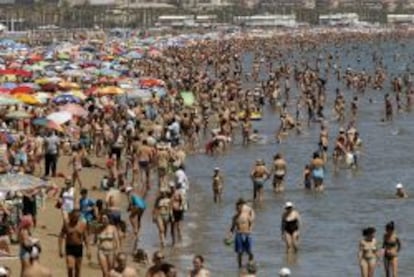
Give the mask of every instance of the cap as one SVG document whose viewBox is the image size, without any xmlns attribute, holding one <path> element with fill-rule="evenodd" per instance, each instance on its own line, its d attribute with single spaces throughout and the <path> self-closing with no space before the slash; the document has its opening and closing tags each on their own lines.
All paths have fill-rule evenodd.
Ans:
<svg viewBox="0 0 414 277">
<path fill-rule="evenodd" d="M 402 189 L 403 187 L 404 186 L 400 183 L 399 183 L 396 185 L 396 189 Z"/>
<path fill-rule="evenodd" d="M 216 168 L 213 170 L 218 171 L 221 169 L 219 167 L 214 167 Z"/>
<path fill-rule="evenodd" d="M 290 276 L 291 274 L 291 272 L 289 268 L 283 267 L 285 268 L 282 268 L 279 272 L 279 276 L 284 277 Z"/>
<path fill-rule="evenodd" d="M 344 133 L 345 131 L 346 130 L 342 127 L 340 127 L 339 130 L 340 133 Z"/>
<path fill-rule="evenodd" d="M 285 209 L 288 208 L 292 208 L 294 206 L 292 202 L 289 201 L 285 203 Z"/>
<path fill-rule="evenodd" d="M 125 192 L 128 193 L 132 191 L 133 189 L 133 187 L 131 186 L 129 186 L 125 188 Z"/>
</svg>

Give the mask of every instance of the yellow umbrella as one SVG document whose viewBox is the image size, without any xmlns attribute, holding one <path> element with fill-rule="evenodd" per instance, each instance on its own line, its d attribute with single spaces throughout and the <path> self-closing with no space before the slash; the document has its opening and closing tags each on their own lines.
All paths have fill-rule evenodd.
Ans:
<svg viewBox="0 0 414 277">
<path fill-rule="evenodd" d="M 3 75 L 5 76 L 1 76 L 1 82 L 14 82 L 18 79 L 17 78 L 15 75 Z"/>
<path fill-rule="evenodd" d="M 69 92 L 66 94 L 70 94 L 82 100 L 85 100 L 87 97 L 82 91 L 78 90 L 73 90 Z"/>
<path fill-rule="evenodd" d="M 78 89 L 80 88 L 78 84 L 71 82 L 63 81 L 58 84 L 61 88 L 66 89 Z"/>
<path fill-rule="evenodd" d="M 101 95 L 116 95 L 123 94 L 125 92 L 122 88 L 114 86 L 109 86 L 98 90 L 98 94 Z"/>
<path fill-rule="evenodd" d="M 37 98 L 32 95 L 24 94 L 17 94 L 13 96 L 13 97 L 26 104 L 31 105 L 36 105 L 41 103 Z"/>
</svg>

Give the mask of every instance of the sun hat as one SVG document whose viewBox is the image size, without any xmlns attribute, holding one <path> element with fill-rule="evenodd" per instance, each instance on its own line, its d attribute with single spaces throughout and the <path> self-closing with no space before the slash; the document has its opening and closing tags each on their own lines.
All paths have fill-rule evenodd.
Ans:
<svg viewBox="0 0 414 277">
<path fill-rule="evenodd" d="M 289 208 L 293 208 L 293 206 L 294 206 L 292 202 L 288 201 L 287 203 L 286 201 L 284 208 L 285 206 L 285 209 Z"/>
<path fill-rule="evenodd" d="M 402 189 L 403 187 L 404 186 L 400 183 L 399 183 L 396 185 L 396 189 Z"/>
<path fill-rule="evenodd" d="M 289 268 L 283 267 L 285 268 L 282 268 L 279 272 L 279 276 L 284 277 L 290 276 L 291 274 L 291 272 Z"/>
</svg>

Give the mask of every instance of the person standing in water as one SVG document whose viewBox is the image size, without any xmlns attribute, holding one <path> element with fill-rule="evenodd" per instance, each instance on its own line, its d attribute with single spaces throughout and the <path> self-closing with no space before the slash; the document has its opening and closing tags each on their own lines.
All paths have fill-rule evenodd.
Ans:
<svg viewBox="0 0 414 277">
<path fill-rule="evenodd" d="M 212 183 L 214 201 L 215 203 L 219 203 L 222 201 L 223 185 L 223 178 L 218 167 L 217 166 L 214 170 L 214 173 Z"/>
<path fill-rule="evenodd" d="M 286 250 L 288 253 L 292 250 L 296 253 L 298 249 L 299 237 L 299 229 L 301 220 L 299 212 L 295 209 L 292 202 L 286 202 L 285 206 L 285 210 L 282 215 L 281 224 L 281 233 L 282 237 L 286 244 Z"/>
<path fill-rule="evenodd" d="M 375 238 L 376 229 L 372 227 L 368 227 L 362 231 L 363 239 L 360 240 L 359 245 L 358 258 L 360 266 L 361 273 L 361 277 L 374 277 L 375 272 L 375 268 L 377 264 L 378 253 L 377 246 L 377 242 Z"/>
<path fill-rule="evenodd" d="M 285 191 L 284 190 L 284 178 L 287 170 L 287 166 L 286 162 L 280 153 L 278 153 L 274 156 L 273 163 L 273 171 L 274 175 L 273 182 L 273 188 L 276 193 Z"/>
<path fill-rule="evenodd" d="M 236 203 L 236 213 L 233 217 L 229 237 L 234 235 L 235 245 L 235 251 L 237 254 L 238 265 L 240 269 L 242 266 L 242 258 L 244 253 L 247 253 L 249 257 L 249 262 L 253 261 L 254 256 L 252 252 L 252 239 L 251 235 L 253 224 L 253 217 L 251 213 L 243 212 L 243 208 L 246 203 L 243 200 Z"/>
<path fill-rule="evenodd" d="M 394 223 L 392 220 L 391 222 L 387 223 L 385 227 L 385 232 L 383 238 L 383 246 L 382 246 L 384 253 L 384 265 L 385 273 L 386 277 L 398 277 L 398 254 L 401 248 L 401 243 L 397 235 L 396 235 Z"/>
<path fill-rule="evenodd" d="M 314 187 L 316 191 L 323 191 L 324 172 L 325 172 L 323 160 L 320 157 L 319 153 L 315 152 L 313 155 L 313 158 L 311 162 L 310 167 L 312 172 L 312 176 L 314 184 Z"/>
<path fill-rule="evenodd" d="M 252 170 L 250 175 L 253 182 L 253 198 L 256 202 L 257 199 L 260 202 L 264 201 L 263 200 L 263 188 L 264 184 L 268 179 L 270 175 L 269 171 L 268 170 L 265 165 L 264 161 L 262 159 L 258 159 L 253 169 Z"/>
</svg>

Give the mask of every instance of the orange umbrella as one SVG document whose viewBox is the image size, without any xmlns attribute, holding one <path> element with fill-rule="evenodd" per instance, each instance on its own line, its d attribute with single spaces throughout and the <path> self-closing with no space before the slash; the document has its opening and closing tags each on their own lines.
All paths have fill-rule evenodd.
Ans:
<svg viewBox="0 0 414 277">
<path fill-rule="evenodd" d="M 11 95 L 22 94 L 30 94 L 35 92 L 33 88 L 28 86 L 21 86 L 17 87 L 11 90 L 10 93 Z"/>
</svg>

